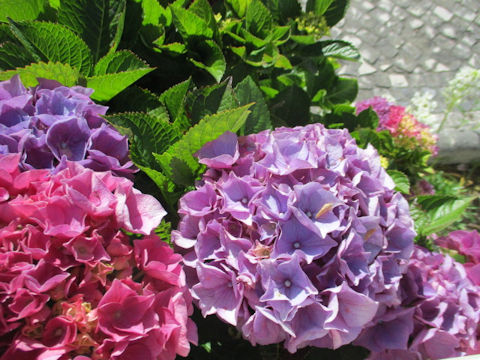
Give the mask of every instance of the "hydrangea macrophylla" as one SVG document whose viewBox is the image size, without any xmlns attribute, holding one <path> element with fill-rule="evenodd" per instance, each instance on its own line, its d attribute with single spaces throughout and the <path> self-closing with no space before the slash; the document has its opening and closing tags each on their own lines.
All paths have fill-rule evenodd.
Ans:
<svg viewBox="0 0 480 360">
<path fill-rule="evenodd" d="M 389 308 L 383 306 L 382 311 L 377 314 L 374 325 L 364 330 L 355 343 L 366 347 L 372 351 L 369 359 L 394 359 L 398 360 L 421 359 L 441 359 L 468 354 L 478 353 L 480 349 L 477 339 L 477 329 L 480 318 L 480 289 L 468 279 L 463 265 L 453 260 L 450 256 L 430 252 L 416 245 L 408 269 L 401 281 L 400 293 L 402 300 L 401 306 Z"/>
<path fill-rule="evenodd" d="M 182 258 L 156 236 L 152 232 L 166 213 L 156 199 L 133 188 L 133 183 L 126 178 L 114 176 L 111 172 L 96 172 L 73 162 L 67 162 L 65 168 L 54 174 L 48 169 L 20 171 L 19 164 L 21 154 L 0 155 L 0 301 L 0 359 L 59 359 L 74 358 L 81 355 L 78 359 L 174 359 L 177 353 L 185 357 L 189 351 L 189 341 L 196 341 L 195 326 L 188 317 L 193 312 L 192 299 L 185 285 L 185 277 L 181 264 Z"/>
<path fill-rule="evenodd" d="M 480 235 L 476 230 L 470 231 L 459 230 L 449 233 L 447 236 L 436 239 L 436 244 L 447 249 L 453 250 L 465 257 L 465 263 L 463 264 L 469 278 L 475 285 L 480 286 Z"/>
<path fill-rule="evenodd" d="M 414 233 L 407 202 L 400 194 L 393 191 L 394 184 L 381 165 L 375 149 L 369 147 L 365 150 L 359 148 L 346 130 L 327 130 L 320 123 L 303 127 L 283 128 L 239 138 L 228 132 L 206 146 L 197 153 L 199 161 L 209 166 L 198 188 L 181 197 L 179 205 L 180 221 L 178 230 L 172 232 L 172 239 L 184 254 L 188 282 L 193 296 L 204 316 L 214 314 L 226 322 L 236 326 L 254 344 L 269 344 L 285 341 L 284 345 L 291 352 L 308 345 L 336 348 L 353 341 L 377 313 L 380 302 L 392 305 L 401 303 L 396 290 L 413 247 Z"/>
<path fill-rule="evenodd" d="M 128 156 L 128 140 L 109 125 L 100 117 L 107 112 L 107 107 L 95 104 L 89 97 L 93 90 L 77 86 L 69 88 L 50 80 L 40 80 L 40 85 L 34 88 L 26 89 L 17 75 L 6 81 L 0 82 L 0 154 L 17 153 L 22 153 L 20 166 L 23 170 L 45 168 L 60 170 L 65 167 L 66 160 L 77 161 L 84 166 L 97 171 L 105 171 L 110 170 L 121 176 L 130 176 L 135 170 Z"/>
<path fill-rule="evenodd" d="M 415 119 L 413 115 L 407 112 L 404 107 L 392 104 L 387 99 L 380 97 L 375 97 L 362 101 L 356 105 L 357 114 L 368 108 L 372 108 L 377 114 L 379 118 L 379 122 L 378 131 L 387 130 L 391 133 L 398 145 L 408 148 L 412 148 L 419 147 L 432 153 L 432 155 L 436 155 L 438 151 L 436 144 L 437 140 L 437 136 L 432 134 L 429 127 Z"/>
</svg>

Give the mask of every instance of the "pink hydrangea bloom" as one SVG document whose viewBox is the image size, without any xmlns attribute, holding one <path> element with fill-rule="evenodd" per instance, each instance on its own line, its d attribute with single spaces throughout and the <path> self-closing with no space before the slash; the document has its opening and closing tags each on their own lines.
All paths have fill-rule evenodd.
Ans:
<svg viewBox="0 0 480 360">
<path fill-rule="evenodd" d="M 357 115 L 366 109 L 370 108 L 376 112 L 379 118 L 378 131 L 385 130 L 389 131 L 395 139 L 398 145 L 408 148 L 412 148 L 419 147 L 430 152 L 434 155 L 438 154 L 438 149 L 436 145 L 437 140 L 437 136 L 431 133 L 430 128 L 426 125 L 418 121 L 412 114 L 408 113 L 404 107 L 392 104 L 382 97 L 374 97 L 358 103 L 356 106 Z"/>
<path fill-rule="evenodd" d="M 151 358 L 174 359 L 177 353 L 185 357 L 189 351 L 189 341 L 196 341 L 196 328 L 188 317 L 192 312 L 191 297 L 185 285 L 185 278 L 181 265 L 182 258 L 152 233 L 166 213 L 157 200 L 136 190 L 130 180 L 114 176 L 109 172 L 96 172 L 70 161 L 64 169 L 53 175 L 49 170 L 19 171 L 20 154 L 0 155 L 0 238 L 0 355 L 0 360 L 21 359 L 126 359 Z M 131 238 L 126 232 L 137 234 Z"/>
</svg>

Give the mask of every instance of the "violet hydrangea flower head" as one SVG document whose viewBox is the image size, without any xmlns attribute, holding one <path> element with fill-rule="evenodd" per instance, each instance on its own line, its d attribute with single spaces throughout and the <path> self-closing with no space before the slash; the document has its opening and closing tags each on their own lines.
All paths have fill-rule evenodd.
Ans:
<svg viewBox="0 0 480 360">
<path fill-rule="evenodd" d="M 40 85 L 34 88 L 26 89 L 22 84 L 18 76 L 14 76 L 9 80 L 0 82 L 0 153 L 21 153 L 21 166 L 23 170 L 38 168 L 46 168 L 59 170 L 65 167 L 66 161 L 76 161 L 89 168 L 99 171 L 111 170 L 117 175 L 130 177 L 135 170 L 128 156 L 128 140 L 109 125 L 100 117 L 107 112 L 107 107 L 95 104 L 89 97 L 93 91 L 79 86 L 69 88 L 50 80 L 40 80 Z"/>
<path fill-rule="evenodd" d="M 180 222 L 177 230 L 172 232 L 172 240 L 184 254 L 187 278 L 192 295 L 204 316 L 214 314 L 224 321 L 237 327 L 252 344 L 268 344 L 282 342 L 290 352 L 309 345 L 336 348 L 352 342 L 377 314 L 380 302 L 391 305 L 400 303 L 398 287 L 413 247 L 414 231 L 406 200 L 393 190 L 394 184 L 381 165 L 375 148 L 360 149 L 346 130 L 327 130 L 320 123 L 303 127 L 276 129 L 238 138 L 230 132 L 209 143 L 197 153 L 200 161 L 209 166 L 197 189 L 184 195 L 179 203 Z"/>
<path fill-rule="evenodd" d="M 472 283 L 467 277 L 464 266 L 449 256 L 431 252 L 416 245 L 407 271 L 401 281 L 400 291 L 402 302 L 400 306 L 388 308 L 384 306 L 381 313 L 377 314 L 377 321 L 370 327 L 363 331 L 355 344 L 366 347 L 372 352 L 369 359 L 443 359 L 452 357 L 478 353 L 480 348 L 477 338 L 477 329 L 480 318 L 480 288 Z"/>
<path fill-rule="evenodd" d="M 65 169 L 53 173 L 47 169 L 19 170 L 20 154 L 0 155 L 0 299 L 0 359 L 94 359 L 99 360 L 174 359 L 176 355 L 186 356 L 190 348 L 189 342 L 196 342 L 196 327 L 189 318 L 193 311 L 192 298 L 186 286 L 181 257 L 153 233 L 166 212 L 154 197 L 140 193 L 129 179 L 115 176 L 110 172 L 96 172 L 75 162 L 67 162 Z"/>
<path fill-rule="evenodd" d="M 419 147 L 430 152 L 434 155 L 438 154 L 438 149 L 436 145 L 438 137 L 432 133 L 428 126 L 420 122 L 402 106 L 395 105 L 387 101 L 387 99 L 380 97 L 375 97 L 359 102 L 356 106 L 356 110 L 357 114 L 369 108 L 376 112 L 379 118 L 378 131 L 385 130 L 390 132 L 398 145 L 408 148 L 412 148 Z"/>
</svg>

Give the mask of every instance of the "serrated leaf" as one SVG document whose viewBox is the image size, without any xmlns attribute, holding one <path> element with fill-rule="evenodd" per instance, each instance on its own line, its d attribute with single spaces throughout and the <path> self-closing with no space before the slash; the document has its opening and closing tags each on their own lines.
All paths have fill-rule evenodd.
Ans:
<svg viewBox="0 0 480 360">
<path fill-rule="evenodd" d="M 404 194 L 409 194 L 410 190 L 410 182 L 407 176 L 407 175 L 400 171 L 396 170 L 388 170 L 387 172 L 390 177 L 391 177 L 395 184 L 395 190 L 400 192 Z"/>
<path fill-rule="evenodd" d="M 129 138 L 131 146 L 131 157 L 134 162 L 139 165 L 151 168 L 155 168 L 155 161 L 152 153 L 162 153 L 167 150 L 170 146 L 179 140 L 181 135 L 168 120 L 168 115 L 160 116 L 154 116 L 143 113 L 120 113 L 104 117 L 115 126 L 119 126 L 125 128 L 130 129 L 132 135 Z"/>
<path fill-rule="evenodd" d="M 174 121 L 184 112 L 184 108 L 185 98 L 188 91 L 192 83 L 190 78 L 185 81 L 175 85 L 164 92 L 160 95 L 160 99 L 165 105 L 170 115 L 170 118 Z"/>
<path fill-rule="evenodd" d="M 243 126 L 250 112 L 248 109 L 251 105 L 249 105 L 207 116 L 196 125 L 189 130 L 180 140 L 170 147 L 167 151 L 162 154 L 153 154 L 166 176 L 171 177 L 173 172 L 171 164 L 173 158 L 177 158 L 185 162 L 192 171 L 197 171 L 201 166 L 193 156 L 204 144 L 215 139 L 226 131 L 236 132 Z"/>
<path fill-rule="evenodd" d="M 205 70 L 218 82 L 220 82 L 226 69 L 226 61 L 221 49 L 214 41 L 210 40 L 206 40 L 196 45 L 202 55 L 202 59 L 196 58 L 189 58 L 189 61 L 193 63 L 197 67 Z"/>
<path fill-rule="evenodd" d="M 91 97 L 93 100 L 100 101 L 107 101 L 109 100 L 132 84 L 139 79 L 153 70 L 153 68 L 145 68 L 111 74 L 98 75 L 86 78 L 86 86 L 95 90 Z"/>
<path fill-rule="evenodd" d="M 0 70 L 14 69 L 18 67 L 23 67 L 28 65 L 35 61 L 28 51 L 23 47 L 14 42 L 10 41 L 5 41 L 7 42 L 0 43 Z"/>
<path fill-rule="evenodd" d="M 417 197 L 418 204 L 425 211 L 429 221 L 425 223 L 422 227 L 418 229 L 421 235 L 429 235 L 433 233 L 438 232 L 446 228 L 451 224 L 459 219 L 470 204 L 476 197 L 457 198 L 453 196 L 435 195 L 424 195 Z"/>
<path fill-rule="evenodd" d="M 187 163 L 187 162 L 181 159 L 175 157 L 171 159 L 170 166 L 172 170 L 172 181 L 176 184 L 186 187 L 194 185 L 195 180 L 197 167 L 191 168 Z"/>
<path fill-rule="evenodd" d="M 67 26 L 73 30 L 83 39 L 90 49 L 92 54 L 94 63 L 101 57 L 105 55 L 108 51 L 110 42 L 109 15 L 109 0 L 61 0 L 58 12 L 58 22 L 63 25 Z"/>
<path fill-rule="evenodd" d="M 61 83 L 65 86 L 73 86 L 77 84 L 79 77 L 78 70 L 71 67 L 67 64 L 48 62 L 50 63 L 39 62 L 41 63 L 34 63 L 23 68 L 16 68 L 18 69 L 0 72 L 0 80 L 9 80 L 13 75 L 18 74 L 22 81 L 23 85 L 27 87 L 34 86 L 38 84 L 37 78 L 43 78 L 55 80 Z"/>
<path fill-rule="evenodd" d="M 272 27 L 273 18 L 270 12 L 260 0 L 251 0 L 247 8 L 245 18 L 246 29 L 254 35 L 263 37 L 267 36 Z"/>
<path fill-rule="evenodd" d="M 27 49 L 35 52 L 31 55 L 41 58 L 44 61 L 59 62 L 70 65 L 72 67 L 79 69 L 80 73 L 85 75 L 89 75 L 92 67 L 92 59 L 90 51 L 85 42 L 69 29 L 59 24 L 43 22 L 26 22 L 22 23 L 11 23 L 11 30 Z"/>
<path fill-rule="evenodd" d="M 339 40 L 327 40 L 325 41 L 321 41 L 320 43 L 322 47 L 322 51 L 324 56 L 336 58 L 346 60 L 356 61 L 360 59 L 360 54 L 357 48 L 350 43 L 345 41 Z"/>
<path fill-rule="evenodd" d="M 184 41 L 188 42 L 191 37 L 202 37 L 210 39 L 213 37 L 213 31 L 204 20 L 197 15 L 193 12 L 179 7 L 169 6 L 172 13 L 172 19 L 178 31 L 184 40 Z"/>
<path fill-rule="evenodd" d="M 45 1 L 43 0 L 0 0 L 0 22 L 6 22 L 8 18 L 18 21 L 34 20 L 41 14 L 44 9 L 45 5 Z"/>
<path fill-rule="evenodd" d="M 128 50 L 122 50 L 114 53 L 109 53 L 98 61 L 94 68 L 94 74 L 97 75 L 113 74 L 114 73 L 148 68 L 148 65 L 140 59 L 134 54 Z"/>
<path fill-rule="evenodd" d="M 247 119 L 244 128 L 244 134 L 256 133 L 272 127 L 269 110 L 262 93 L 250 76 L 248 76 L 234 88 L 234 92 L 241 105 L 245 105 L 249 103 L 255 102 Z"/>
</svg>

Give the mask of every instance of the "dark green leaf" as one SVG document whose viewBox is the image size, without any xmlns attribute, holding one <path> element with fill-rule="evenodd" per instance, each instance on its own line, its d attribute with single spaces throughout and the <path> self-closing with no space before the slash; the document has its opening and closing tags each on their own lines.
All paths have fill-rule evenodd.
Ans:
<svg viewBox="0 0 480 360">
<path fill-rule="evenodd" d="M 7 41 L 0 44 L 0 70 L 14 69 L 18 67 L 23 67 L 28 65 L 34 62 L 34 58 L 30 54 L 25 48 L 15 42 Z"/>
<path fill-rule="evenodd" d="M 191 79 L 189 79 L 172 87 L 161 94 L 160 99 L 165 105 L 170 115 L 172 121 L 176 120 L 180 115 L 184 113 L 185 105 L 185 101 L 186 95 L 192 84 Z"/>
<path fill-rule="evenodd" d="M 379 122 L 378 115 L 373 109 L 369 108 L 360 113 L 357 117 L 357 127 L 369 128 L 375 130 L 377 129 Z"/>
<path fill-rule="evenodd" d="M 241 105 L 245 105 L 250 103 L 255 102 L 251 108 L 251 112 L 248 117 L 245 124 L 244 131 L 245 134 L 257 133 L 261 131 L 272 127 L 269 110 L 262 93 L 250 76 L 248 76 L 235 87 L 235 94 Z"/>
<path fill-rule="evenodd" d="M 327 10 L 331 5 L 334 0 L 309 0 L 307 1 L 306 10 L 308 12 L 313 12 L 317 15 L 324 15 Z"/>
<path fill-rule="evenodd" d="M 274 98 L 270 108 L 273 116 L 276 118 L 274 126 L 283 125 L 294 126 L 307 124 L 310 119 L 310 99 L 307 93 L 298 86 L 294 85 L 287 88 L 282 91 Z"/>
<path fill-rule="evenodd" d="M 353 102 L 357 96 L 358 90 L 358 83 L 356 79 L 344 78 L 339 78 L 332 89 L 328 92 L 328 100 L 334 104 L 338 104 L 348 102 Z"/>
<path fill-rule="evenodd" d="M 109 18 L 110 48 L 109 52 L 115 52 L 122 38 L 123 33 L 125 24 L 126 12 L 126 0 L 115 0 L 110 2 L 110 9 L 109 13 L 110 17 Z"/>
<path fill-rule="evenodd" d="M 344 17 L 349 4 L 349 0 L 334 0 L 330 6 L 328 8 L 324 15 L 325 18 L 329 27 L 333 27 L 336 24 Z"/>
<path fill-rule="evenodd" d="M 273 20 L 270 12 L 263 4 L 260 0 L 251 0 L 247 7 L 245 20 L 246 24 L 246 29 L 255 36 L 266 37 L 271 29 Z"/>
<path fill-rule="evenodd" d="M 264 2 L 267 7 L 271 12 L 274 17 L 281 23 L 285 23 L 289 18 L 294 19 L 301 14 L 301 8 L 300 3 L 296 0 L 264 0 Z"/>
<path fill-rule="evenodd" d="M 218 82 L 220 82 L 226 69 L 226 61 L 221 49 L 214 41 L 210 40 L 205 40 L 200 43 L 198 43 L 195 49 L 199 56 L 188 59 L 197 67 L 205 70 Z"/>
<path fill-rule="evenodd" d="M 136 86 L 130 86 L 115 97 L 109 104 L 110 108 L 109 110 L 113 112 L 139 112 L 150 113 L 151 115 L 158 114 L 159 110 L 162 113 L 167 111 L 158 96 L 145 89 L 140 88 Z"/>
</svg>

